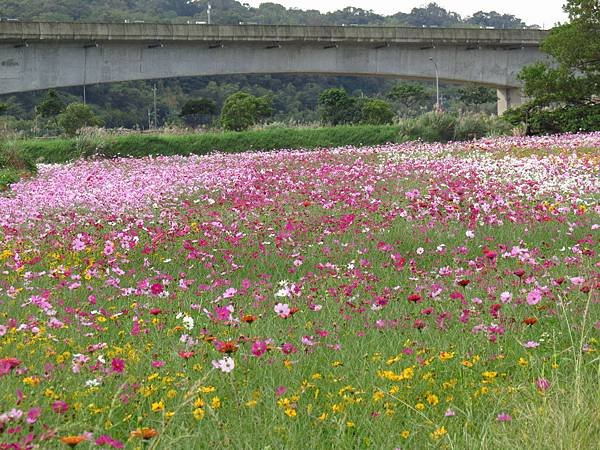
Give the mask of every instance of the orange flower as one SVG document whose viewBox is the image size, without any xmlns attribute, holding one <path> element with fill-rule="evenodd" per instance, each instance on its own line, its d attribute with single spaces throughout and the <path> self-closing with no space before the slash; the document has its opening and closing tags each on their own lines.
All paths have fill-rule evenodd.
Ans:
<svg viewBox="0 0 600 450">
<path fill-rule="evenodd" d="M 238 348 L 235 342 L 231 341 L 222 342 L 216 341 L 215 346 L 218 351 L 222 353 L 226 353 L 229 354 L 235 352 Z"/>
<path fill-rule="evenodd" d="M 257 316 L 248 314 L 246 315 L 244 315 L 241 320 L 246 323 L 251 323 L 257 320 Z"/>
<path fill-rule="evenodd" d="M 86 436 L 80 435 L 72 435 L 70 436 L 65 436 L 60 438 L 61 442 L 67 445 L 72 448 L 79 444 L 80 443 L 87 440 Z"/>
<path fill-rule="evenodd" d="M 523 319 L 523 323 L 530 326 L 536 324 L 538 320 L 534 317 L 525 317 L 527 318 Z"/>
<path fill-rule="evenodd" d="M 159 434 L 157 430 L 153 428 L 145 427 L 134 430 L 129 434 L 133 437 L 141 438 L 145 440 L 148 440 L 152 438 L 157 436 Z"/>
</svg>

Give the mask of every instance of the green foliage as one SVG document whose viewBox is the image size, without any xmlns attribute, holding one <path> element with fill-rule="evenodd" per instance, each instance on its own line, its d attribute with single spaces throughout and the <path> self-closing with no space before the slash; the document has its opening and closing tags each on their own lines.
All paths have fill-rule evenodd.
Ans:
<svg viewBox="0 0 600 450">
<path fill-rule="evenodd" d="M 37 113 L 40 117 L 48 119 L 53 118 L 64 112 L 66 106 L 64 102 L 55 90 L 50 89 L 38 104 L 36 108 Z"/>
<path fill-rule="evenodd" d="M 341 88 L 332 88 L 324 91 L 319 95 L 318 104 L 320 120 L 323 125 L 334 125 L 349 124 L 355 123 L 360 115 L 360 111 L 355 99 L 348 95 L 345 89 Z"/>
<path fill-rule="evenodd" d="M 511 124 L 504 120 L 494 117 L 488 116 L 481 114 L 466 114 L 459 116 L 451 113 L 437 112 L 433 111 L 422 115 L 417 118 L 412 119 L 408 119 L 400 123 L 400 133 L 403 141 L 416 140 L 422 140 L 426 142 L 444 142 L 453 141 L 470 140 L 487 136 L 507 134 L 512 129 Z"/>
<path fill-rule="evenodd" d="M 420 139 L 426 142 L 446 142 L 453 139 L 457 121 L 457 117 L 453 114 L 436 112 L 430 112 L 414 119 L 408 119 L 400 124 L 400 132 L 405 140 L 409 140 Z"/>
<path fill-rule="evenodd" d="M 192 126 L 196 126 L 205 121 L 217 112 L 217 106 L 214 100 L 206 98 L 200 98 L 196 99 L 189 99 L 182 107 L 180 114 L 188 125 Z"/>
<path fill-rule="evenodd" d="M 393 123 L 394 113 L 389 103 L 384 100 L 378 99 L 366 99 L 361 106 L 361 123 L 372 125 L 384 125 Z"/>
<path fill-rule="evenodd" d="M 98 118 L 89 105 L 78 103 L 71 103 L 66 107 L 65 111 L 58 116 L 58 124 L 68 136 L 75 136 L 78 130 L 84 127 L 100 126 L 103 122 Z"/>
<path fill-rule="evenodd" d="M 542 44 L 542 50 L 552 56 L 559 63 L 558 67 L 552 67 L 543 63 L 537 63 L 523 69 L 519 76 L 525 86 L 525 93 L 531 100 L 515 110 L 506 112 L 505 119 L 514 124 L 518 121 L 525 123 L 529 133 L 538 134 L 572 131 L 585 131 L 600 130 L 598 95 L 600 90 L 600 6 L 596 0 L 570 0 L 564 8 L 570 15 L 571 22 L 554 28 Z"/>
<path fill-rule="evenodd" d="M 421 84 L 410 83 L 406 83 L 396 83 L 388 93 L 387 96 L 393 101 L 398 103 L 406 109 L 411 116 L 420 111 L 426 104 L 431 102 L 432 94 L 430 90 Z"/>
<path fill-rule="evenodd" d="M 238 92 L 228 97 L 223 106 L 220 119 L 222 127 L 226 130 L 233 131 L 244 131 L 270 116 L 272 111 L 271 106 L 271 99 L 267 97 L 255 97 L 254 95 L 244 92 Z"/>
<path fill-rule="evenodd" d="M 6 140 L 0 143 L 0 169 L 13 169 L 17 171 L 24 172 L 35 173 L 37 170 L 34 157 L 23 149 L 20 144 L 20 141 L 16 140 Z"/>
<path fill-rule="evenodd" d="M 467 85 L 458 89 L 459 97 L 460 101 L 470 106 L 473 105 L 478 105 L 495 102 L 497 101 L 497 94 L 495 90 L 482 86 L 471 85 Z"/>
<path fill-rule="evenodd" d="M 1 103 L 0 101 L 0 115 L 4 115 L 9 109 L 9 105 L 6 103 Z"/>
<path fill-rule="evenodd" d="M 20 178 L 20 173 L 16 169 L 8 168 L 0 168 L 0 191 L 7 190 L 11 184 L 18 182 Z"/>
</svg>

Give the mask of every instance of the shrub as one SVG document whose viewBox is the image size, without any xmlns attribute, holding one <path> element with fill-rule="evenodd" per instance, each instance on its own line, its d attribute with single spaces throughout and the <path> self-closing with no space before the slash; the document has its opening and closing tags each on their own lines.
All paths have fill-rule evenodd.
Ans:
<svg viewBox="0 0 600 450">
<path fill-rule="evenodd" d="M 0 191 L 7 190 L 11 184 L 18 182 L 20 178 L 20 174 L 17 170 L 10 168 L 0 168 Z"/>
<path fill-rule="evenodd" d="M 223 106 L 220 119 L 221 125 L 225 130 L 234 131 L 243 131 L 262 120 L 270 116 L 272 112 L 271 105 L 271 100 L 267 97 L 256 97 L 250 94 L 243 92 L 237 92 L 228 97 Z"/>
<path fill-rule="evenodd" d="M 83 127 L 96 126 L 100 126 L 101 122 L 100 120 L 89 106 L 81 103 L 71 103 L 66 107 L 65 111 L 58 116 L 58 124 L 68 136 L 75 136 L 77 131 Z"/>
<path fill-rule="evenodd" d="M 31 154 L 23 150 L 18 141 L 14 140 L 7 140 L 0 144 L 0 169 L 11 169 L 17 171 L 33 173 L 37 171 L 35 160 Z"/>
<path fill-rule="evenodd" d="M 394 113 L 389 103 L 384 100 L 378 99 L 366 99 L 361 106 L 361 123 L 372 125 L 384 125 L 393 123 Z"/>
<path fill-rule="evenodd" d="M 413 119 L 408 119 L 400 123 L 400 130 L 403 140 L 415 140 L 420 139 L 426 142 L 448 142 L 454 138 L 456 124 L 458 119 L 455 115 L 447 113 L 434 112 L 430 112 Z"/>
</svg>

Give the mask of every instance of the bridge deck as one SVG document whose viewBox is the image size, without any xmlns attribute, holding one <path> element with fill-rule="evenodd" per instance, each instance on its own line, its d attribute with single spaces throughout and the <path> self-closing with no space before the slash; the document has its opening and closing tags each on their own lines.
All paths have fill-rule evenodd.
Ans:
<svg viewBox="0 0 600 450">
<path fill-rule="evenodd" d="M 236 26 L 196 24 L 120 23 L 73 23 L 51 22 L 0 22 L 0 42 L 29 41 L 188 41 L 309 42 L 361 43 L 408 44 L 423 44 L 454 45 L 515 46 L 538 47 L 546 35 L 547 31 L 527 29 L 510 29 L 430 28 L 352 26 L 297 26 L 263 25 L 240 25 Z"/>
</svg>

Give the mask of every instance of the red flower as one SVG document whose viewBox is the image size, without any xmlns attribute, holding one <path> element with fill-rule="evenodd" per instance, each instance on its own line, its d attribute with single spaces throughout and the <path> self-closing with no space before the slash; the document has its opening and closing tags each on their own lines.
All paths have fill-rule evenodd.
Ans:
<svg viewBox="0 0 600 450">
<path fill-rule="evenodd" d="M 418 294 L 417 293 L 413 293 L 408 296 L 408 301 L 411 302 L 417 303 L 417 302 L 421 301 L 422 297 Z"/>
<path fill-rule="evenodd" d="M 164 289 L 162 284 L 160 283 L 156 283 L 152 285 L 151 286 L 151 291 L 153 295 L 158 295 L 162 293 Z"/>
<path fill-rule="evenodd" d="M 466 287 L 469 283 L 470 285 L 470 280 L 466 279 L 462 279 L 458 281 L 457 284 L 462 287 Z"/>
<path fill-rule="evenodd" d="M 181 351 L 177 353 L 181 358 L 186 359 L 188 359 L 194 356 L 196 352 L 192 351 L 184 352 L 186 351 Z"/>
<path fill-rule="evenodd" d="M 151 308 L 153 309 L 149 309 L 151 310 L 149 311 L 151 315 L 157 315 L 163 312 L 162 311 L 162 310 L 158 308 Z"/>
<path fill-rule="evenodd" d="M 535 324 L 538 321 L 537 318 L 533 317 L 528 317 L 524 319 L 523 318 L 523 323 L 530 326 Z"/>
</svg>

